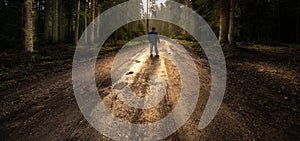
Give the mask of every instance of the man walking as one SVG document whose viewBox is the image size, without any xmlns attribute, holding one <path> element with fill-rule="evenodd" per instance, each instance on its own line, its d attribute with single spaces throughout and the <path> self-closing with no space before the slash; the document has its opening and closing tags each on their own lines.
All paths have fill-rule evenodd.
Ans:
<svg viewBox="0 0 300 141">
<path fill-rule="evenodd" d="M 155 49 L 156 57 L 160 56 L 159 55 L 158 49 L 157 47 L 157 43 L 160 43 L 160 38 L 159 40 L 158 34 L 155 30 L 155 27 L 153 27 L 151 31 L 151 32 L 148 33 L 148 39 L 150 43 L 150 57 L 153 57 L 152 53 L 153 51 L 153 46 Z"/>
</svg>

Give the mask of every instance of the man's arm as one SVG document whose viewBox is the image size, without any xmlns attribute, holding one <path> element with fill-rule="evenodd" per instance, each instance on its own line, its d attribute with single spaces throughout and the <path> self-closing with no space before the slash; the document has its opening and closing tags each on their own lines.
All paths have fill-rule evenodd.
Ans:
<svg viewBox="0 0 300 141">
<path fill-rule="evenodd" d="M 160 39 L 157 33 L 156 37 L 157 35 L 157 39 L 158 43 L 160 43 Z"/>
</svg>

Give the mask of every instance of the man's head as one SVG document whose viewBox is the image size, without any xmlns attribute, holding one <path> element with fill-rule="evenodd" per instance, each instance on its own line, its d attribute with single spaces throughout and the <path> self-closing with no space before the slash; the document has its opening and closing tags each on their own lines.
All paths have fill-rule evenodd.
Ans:
<svg viewBox="0 0 300 141">
<path fill-rule="evenodd" d="M 156 30 L 156 28 L 154 27 L 152 27 L 152 30 Z"/>
</svg>

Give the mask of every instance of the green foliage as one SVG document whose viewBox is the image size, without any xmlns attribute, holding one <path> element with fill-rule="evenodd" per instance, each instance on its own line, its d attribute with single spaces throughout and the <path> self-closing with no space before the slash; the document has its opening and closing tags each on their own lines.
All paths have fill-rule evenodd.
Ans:
<svg viewBox="0 0 300 141">
<path fill-rule="evenodd" d="M 296 48 L 300 49 L 300 44 L 284 44 L 291 48 Z"/>
<path fill-rule="evenodd" d="M 146 43 L 150 43 L 149 42 L 148 40 L 144 40 L 140 41 L 131 41 L 126 44 L 128 46 L 134 46 L 141 45 Z"/>
<path fill-rule="evenodd" d="M 198 43 L 194 41 L 184 40 L 180 40 L 178 41 L 188 46 L 193 47 L 197 45 L 198 45 Z"/>
<path fill-rule="evenodd" d="M 51 56 L 43 56 L 38 54 L 34 54 L 32 55 L 31 56 L 31 62 L 33 63 L 43 61 L 51 61 L 56 59 Z"/>
</svg>

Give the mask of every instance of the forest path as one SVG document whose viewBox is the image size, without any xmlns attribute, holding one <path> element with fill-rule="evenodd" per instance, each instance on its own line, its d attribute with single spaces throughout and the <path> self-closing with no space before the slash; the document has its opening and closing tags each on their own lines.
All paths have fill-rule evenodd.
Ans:
<svg viewBox="0 0 300 141">
<path fill-rule="evenodd" d="M 50 76 L 45 80 L 43 80 L 17 92 L 2 97 L 1 112 L 1 140 L 111 140 L 101 134 L 88 123 L 80 112 L 73 93 L 71 71 L 71 70 Z M 283 129 L 278 129 L 276 124 L 272 125 L 268 124 L 266 119 L 269 115 L 248 116 L 261 110 L 260 108 L 252 109 L 244 99 L 244 97 L 239 95 L 233 95 L 242 91 L 235 80 L 230 80 L 228 90 L 229 95 L 223 103 L 217 115 L 210 125 L 203 130 L 198 130 L 199 120 L 206 104 L 210 90 L 210 71 L 206 60 L 192 55 L 198 71 L 201 90 L 196 109 L 186 123 L 174 133 L 164 140 L 217 140 L 221 139 L 228 140 L 232 139 L 241 140 L 247 140 L 271 138 L 277 140 L 283 139 L 285 134 L 275 134 L 287 127 L 283 125 Z M 150 95 L 150 84 L 151 76 L 160 76 L 166 80 L 167 88 L 167 96 L 162 99 L 158 106 L 145 110 L 136 109 L 128 106 L 122 102 L 120 100 L 112 90 L 122 88 L 122 84 L 112 86 L 111 71 L 115 57 L 108 57 L 97 61 L 96 68 L 96 81 L 99 93 L 108 109 L 117 117 L 134 123 L 150 123 L 163 118 L 176 106 L 180 93 L 180 83 L 179 72 L 174 63 L 164 56 L 163 53 L 172 54 L 177 54 L 171 48 L 184 48 L 177 44 L 175 45 L 167 41 L 163 41 L 160 50 L 162 55 L 158 58 L 151 58 L 145 55 L 144 60 L 132 60 L 132 64 L 137 64 L 140 66 L 131 73 L 123 74 L 127 76 L 128 84 L 137 95 L 141 97 L 145 97 Z M 240 77 L 245 80 L 250 77 L 245 75 L 246 78 Z M 253 88 L 259 84 L 253 84 Z M 146 55 L 148 50 L 144 50 Z M 235 64 L 230 64 L 236 68 Z M 265 93 L 270 93 L 266 89 Z M 229 98 L 234 96 L 234 100 Z M 235 75 L 230 72 L 229 75 Z M 285 136 L 291 137 L 289 134 Z M 252 101 L 250 96 L 249 101 Z M 236 83 L 236 85 L 231 84 Z"/>
</svg>

